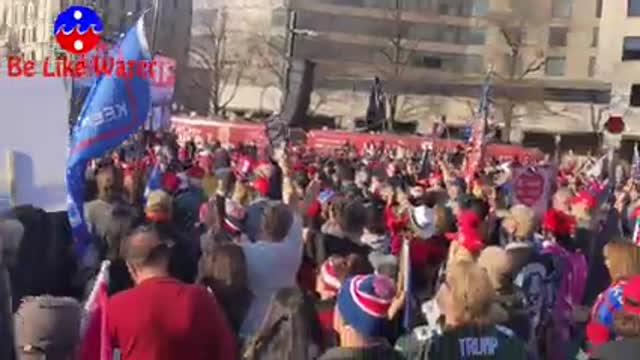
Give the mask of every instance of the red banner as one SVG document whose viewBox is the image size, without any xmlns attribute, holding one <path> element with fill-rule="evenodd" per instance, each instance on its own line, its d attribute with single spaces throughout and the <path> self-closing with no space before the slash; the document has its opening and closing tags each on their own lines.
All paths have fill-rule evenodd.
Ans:
<svg viewBox="0 0 640 360">
<path fill-rule="evenodd" d="M 403 146 L 409 149 L 419 149 L 423 144 L 428 143 L 437 151 L 453 151 L 458 148 L 464 148 L 466 144 L 462 141 L 456 140 L 437 139 L 427 136 L 358 133 L 335 130 L 312 130 L 306 133 L 298 129 L 291 129 L 293 142 L 302 143 L 321 152 L 333 150 L 348 143 L 360 150 L 370 143 L 380 144 L 382 143 L 388 146 Z M 186 138 L 193 138 L 210 141 L 219 141 L 223 143 L 255 142 L 259 146 L 265 146 L 269 143 L 265 133 L 265 125 L 246 121 L 239 121 L 209 120 L 201 118 L 173 117 L 172 124 L 179 137 Z M 537 149 L 524 148 L 520 146 L 497 144 L 486 144 L 485 149 L 486 156 L 494 157 L 501 161 L 507 161 L 517 159 L 521 162 L 538 161 L 544 159 L 544 154 Z"/>
</svg>

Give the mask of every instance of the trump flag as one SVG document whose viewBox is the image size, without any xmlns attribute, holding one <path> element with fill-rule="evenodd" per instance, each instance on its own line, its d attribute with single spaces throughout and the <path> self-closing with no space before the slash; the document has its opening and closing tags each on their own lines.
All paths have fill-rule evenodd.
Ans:
<svg viewBox="0 0 640 360">
<path fill-rule="evenodd" d="M 67 163 L 66 178 L 68 215 L 76 244 L 77 255 L 83 257 L 90 242 L 90 235 L 84 220 L 83 208 L 85 187 L 85 171 L 88 163 L 91 159 L 99 157 L 119 145 L 132 134 L 146 121 L 150 108 L 150 79 L 135 73 L 130 76 L 119 77 L 112 74 L 103 74 L 94 84 L 87 96 L 77 122 L 72 132 Z M 130 29 L 120 43 L 109 53 L 117 61 L 149 62 L 151 57 L 144 30 L 143 18 L 140 18 L 135 26 Z"/>
</svg>

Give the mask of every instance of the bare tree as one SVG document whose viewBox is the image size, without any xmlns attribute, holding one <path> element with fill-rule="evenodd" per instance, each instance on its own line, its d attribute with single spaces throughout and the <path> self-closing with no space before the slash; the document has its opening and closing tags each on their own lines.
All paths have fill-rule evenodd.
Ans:
<svg viewBox="0 0 640 360">
<path fill-rule="evenodd" d="M 542 44 L 530 41 L 535 33 L 527 30 L 534 30 L 548 22 L 548 16 L 542 13 L 538 6 L 532 6 L 530 0 L 511 0 L 511 10 L 503 12 L 492 13 L 487 16 L 489 23 L 495 26 L 507 46 L 509 52 L 506 57 L 505 66 L 503 73 L 496 73 L 496 85 L 507 89 L 493 99 L 493 103 L 502 116 L 503 124 L 502 141 L 509 142 L 513 123 L 520 115 L 516 113 L 517 107 L 526 105 L 533 102 L 544 103 L 544 86 L 539 82 L 530 81 L 530 75 L 544 69 L 547 62 L 547 58 L 544 53 Z"/>
<path fill-rule="evenodd" d="M 389 9 L 389 16 L 392 26 L 390 34 L 387 40 L 388 44 L 385 48 L 379 51 L 385 60 L 381 70 L 384 74 L 383 79 L 396 86 L 396 89 L 387 89 L 388 113 L 386 126 L 387 130 L 393 130 L 394 124 L 398 120 L 399 104 L 399 99 L 400 95 L 397 87 L 405 70 L 409 64 L 413 51 L 413 47 L 408 38 L 408 26 L 403 21 L 403 11 L 400 0 L 394 0 L 393 7 Z"/>
<path fill-rule="evenodd" d="M 229 32 L 227 10 L 223 7 L 217 11 L 216 19 L 210 24 L 202 24 L 206 29 L 206 35 L 197 37 L 192 43 L 190 54 L 196 66 L 205 70 L 207 76 L 192 78 L 191 86 L 197 90 L 206 92 L 209 96 L 209 113 L 216 115 L 224 114 L 227 107 L 236 96 L 240 82 L 242 78 L 247 61 L 229 50 L 228 45 Z"/>
</svg>

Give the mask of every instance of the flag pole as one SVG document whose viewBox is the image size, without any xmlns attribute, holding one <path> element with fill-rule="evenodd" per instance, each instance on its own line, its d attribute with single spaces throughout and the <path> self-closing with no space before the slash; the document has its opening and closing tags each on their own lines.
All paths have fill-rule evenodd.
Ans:
<svg viewBox="0 0 640 360">
<path fill-rule="evenodd" d="M 159 25 L 161 12 L 159 0 L 153 0 L 153 19 L 150 36 L 151 36 L 150 51 L 151 59 L 153 59 L 158 52 L 157 46 L 158 34 Z M 152 130 L 153 128 L 152 121 L 151 121 L 153 114 L 153 106 L 148 118 L 145 122 L 143 128 L 145 130 Z"/>
</svg>

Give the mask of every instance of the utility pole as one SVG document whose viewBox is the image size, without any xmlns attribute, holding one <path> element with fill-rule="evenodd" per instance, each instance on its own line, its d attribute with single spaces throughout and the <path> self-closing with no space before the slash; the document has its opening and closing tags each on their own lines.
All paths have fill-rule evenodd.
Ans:
<svg viewBox="0 0 640 360">
<path fill-rule="evenodd" d="M 152 57 L 156 55 L 157 49 L 157 34 L 159 26 L 160 17 L 161 15 L 160 0 L 153 0 L 153 21 L 151 31 L 151 53 Z"/>
<path fill-rule="evenodd" d="M 290 90 L 290 80 L 292 64 L 295 47 L 296 25 L 297 15 L 295 11 L 291 10 L 290 6 L 287 4 L 287 19 L 285 35 L 285 56 L 286 58 L 284 64 L 285 68 L 283 72 L 284 74 L 283 85 L 283 91 L 281 105 L 281 113 L 284 112 L 288 95 Z"/>
</svg>

